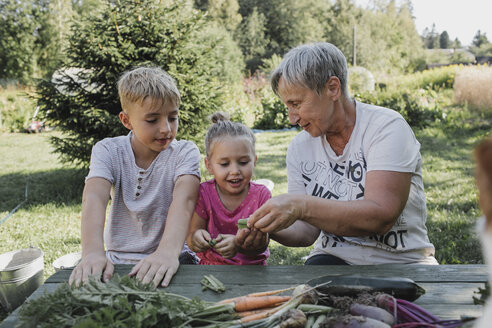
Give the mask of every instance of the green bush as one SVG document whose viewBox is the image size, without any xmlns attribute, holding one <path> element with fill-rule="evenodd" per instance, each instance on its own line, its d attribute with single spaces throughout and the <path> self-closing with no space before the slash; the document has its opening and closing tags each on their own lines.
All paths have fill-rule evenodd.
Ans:
<svg viewBox="0 0 492 328">
<path fill-rule="evenodd" d="M 267 130 L 268 129 L 281 129 L 291 127 L 288 116 L 288 110 L 284 103 L 273 92 L 268 86 L 262 90 L 261 95 L 260 106 L 257 107 L 255 114 L 256 119 L 253 126 L 254 128 Z"/>
<path fill-rule="evenodd" d="M 71 76 L 67 70 L 61 70 L 62 79 L 56 83 L 52 81 L 41 81 L 38 86 L 40 108 L 50 126 L 56 126 L 64 135 L 52 137 L 55 150 L 65 162 L 85 165 L 89 163 L 92 146 L 100 139 L 124 134 L 128 132 L 118 120 L 118 114 L 121 110 L 116 84 L 121 73 L 137 66 L 160 66 L 175 79 L 182 96 L 178 137 L 195 141 L 199 146 L 208 123 L 206 117 L 220 108 L 222 92 L 219 86 L 221 68 L 217 69 L 214 50 L 221 47 L 221 41 L 208 37 L 204 41 L 202 30 L 206 28 L 204 16 L 193 9 L 189 0 L 157 2 L 149 0 L 110 0 L 99 11 L 95 10 L 90 16 L 73 25 L 66 60 L 64 67 L 74 68 Z"/>
<path fill-rule="evenodd" d="M 371 104 L 392 109 L 400 113 L 412 127 L 424 127 L 444 117 L 442 112 L 433 100 L 435 96 L 432 90 L 407 90 L 403 89 L 401 90 L 385 90 L 377 92 L 369 93 L 356 94 L 355 97 L 362 102 Z"/>
<path fill-rule="evenodd" d="M 397 87 L 403 87 L 409 89 L 430 89 L 438 91 L 441 89 L 452 89 L 454 82 L 458 65 L 452 65 L 450 66 L 440 67 L 409 74 L 402 76 L 398 76 Z"/>
<path fill-rule="evenodd" d="M 28 94 L 21 90 L 5 90 L 0 88 L 0 131 L 5 132 L 21 132 L 25 131 L 33 116 L 35 109 L 35 104 L 32 98 L 30 98 Z"/>
<path fill-rule="evenodd" d="M 372 91 L 375 89 L 375 79 L 373 75 L 369 70 L 365 68 L 360 66 L 350 67 L 348 71 L 348 81 L 349 91 L 354 93 Z"/>
</svg>

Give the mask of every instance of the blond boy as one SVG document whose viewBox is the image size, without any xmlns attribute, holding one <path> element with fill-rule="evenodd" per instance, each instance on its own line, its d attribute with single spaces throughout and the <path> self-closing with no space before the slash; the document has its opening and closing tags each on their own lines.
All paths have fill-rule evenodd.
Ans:
<svg viewBox="0 0 492 328">
<path fill-rule="evenodd" d="M 118 117 L 123 125 L 130 130 L 129 135 L 101 140 L 93 147 L 89 174 L 86 179 L 82 202 L 82 260 L 72 272 L 69 281 L 78 285 L 92 275 L 101 276 L 104 282 L 112 277 L 115 264 L 136 264 L 129 273 L 145 283 L 152 282 L 156 285 L 167 286 L 181 263 L 193 263 L 194 255 L 184 243 L 197 197 L 200 180 L 200 153 L 195 144 L 185 140 L 175 140 L 178 128 L 180 94 L 172 78 L 160 68 L 141 67 L 124 73 L 118 82 L 118 88 L 122 109 Z M 106 209 L 111 196 L 111 209 L 106 221 Z"/>
</svg>

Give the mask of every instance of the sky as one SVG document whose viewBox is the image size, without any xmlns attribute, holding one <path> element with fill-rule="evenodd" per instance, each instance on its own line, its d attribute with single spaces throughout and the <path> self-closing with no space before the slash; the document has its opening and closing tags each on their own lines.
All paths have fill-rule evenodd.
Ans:
<svg viewBox="0 0 492 328">
<path fill-rule="evenodd" d="M 463 46 L 469 46 L 478 30 L 485 34 L 490 42 L 492 42 L 492 0 L 411 0 L 414 9 L 413 13 L 417 32 L 421 35 L 426 27 L 431 29 L 434 22 L 438 34 L 447 31 L 451 41 L 458 37 Z M 365 8 L 369 0 L 357 0 L 354 2 Z"/>
</svg>

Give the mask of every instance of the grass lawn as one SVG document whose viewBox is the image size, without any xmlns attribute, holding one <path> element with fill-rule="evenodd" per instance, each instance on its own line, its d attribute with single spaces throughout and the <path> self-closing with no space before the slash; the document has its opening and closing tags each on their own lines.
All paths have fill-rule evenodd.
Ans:
<svg viewBox="0 0 492 328">
<path fill-rule="evenodd" d="M 58 132 L 46 132 L 39 134 L 2 134 L 0 140 L 0 220 L 6 217 L 15 206 L 23 201 L 27 183 L 28 189 L 28 200 L 6 221 L 0 225 L 0 253 L 31 246 L 39 247 L 44 251 L 45 277 L 55 273 L 51 263 L 62 255 L 80 250 L 80 229 L 81 195 L 86 171 L 60 164 L 49 143 L 49 137 Z M 416 131 L 416 135 L 422 144 L 423 170 L 428 209 L 428 226 L 430 239 L 436 247 L 436 257 L 441 264 L 482 263 L 480 246 L 473 230 L 474 224 L 480 215 L 473 176 L 472 148 L 489 131 L 490 123 L 473 117 L 458 125 L 442 124 Z M 297 131 L 265 132 L 257 134 L 258 165 L 255 174 L 256 178 L 269 178 L 276 184 L 272 194 L 276 195 L 287 192 L 285 165 L 286 147 Z M 272 242 L 270 264 L 303 264 L 301 257 L 308 254 L 309 248 L 287 248 Z"/>
</svg>

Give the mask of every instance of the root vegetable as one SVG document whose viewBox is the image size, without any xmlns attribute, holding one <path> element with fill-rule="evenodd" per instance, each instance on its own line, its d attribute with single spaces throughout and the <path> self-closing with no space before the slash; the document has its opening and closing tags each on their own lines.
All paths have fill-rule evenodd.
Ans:
<svg viewBox="0 0 492 328">
<path fill-rule="evenodd" d="M 288 309 L 280 318 L 281 323 L 279 324 L 279 328 L 303 328 L 307 320 L 306 316 L 305 315 L 301 310 L 295 309 Z"/>
<path fill-rule="evenodd" d="M 355 303 L 353 303 L 350 307 L 349 313 L 356 316 L 362 316 L 370 318 L 381 321 L 391 326 L 395 323 L 395 319 L 393 315 L 383 308 Z"/>
<path fill-rule="evenodd" d="M 218 303 L 221 304 L 233 303 L 236 311 L 239 312 L 247 311 L 275 306 L 279 304 L 290 300 L 292 296 L 258 296 L 254 297 L 246 296 L 241 296 L 236 298 L 225 300 Z"/>
</svg>

